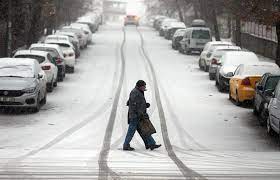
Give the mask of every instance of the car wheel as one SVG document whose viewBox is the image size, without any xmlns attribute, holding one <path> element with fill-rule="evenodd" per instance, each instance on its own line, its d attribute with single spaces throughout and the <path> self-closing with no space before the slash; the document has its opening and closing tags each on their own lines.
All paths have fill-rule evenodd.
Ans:
<svg viewBox="0 0 280 180">
<path fill-rule="evenodd" d="M 242 102 L 240 102 L 237 90 L 236 91 L 236 98 L 235 102 L 237 106 L 241 106 L 242 104 Z"/>
<path fill-rule="evenodd" d="M 270 121 L 270 117 L 268 116 L 267 120 L 267 124 L 266 128 L 267 126 L 267 131 L 268 135 L 272 136 L 274 133 L 273 129 L 272 129 Z"/>
<path fill-rule="evenodd" d="M 231 91 L 230 89 L 229 91 L 229 100 L 231 101 L 232 100 Z"/>
<path fill-rule="evenodd" d="M 56 81 L 54 83 L 54 87 L 57 87 L 58 79 L 56 79 Z"/>
<path fill-rule="evenodd" d="M 209 68 L 206 64 L 204 67 L 204 71 L 207 72 L 209 71 Z"/>
<path fill-rule="evenodd" d="M 54 83 L 52 79 L 52 81 L 49 85 L 48 83 L 47 90 L 47 92 L 52 92 L 54 88 Z"/>
<path fill-rule="evenodd" d="M 211 74 L 209 74 L 209 79 L 211 80 L 215 80 L 215 75 Z"/>
<path fill-rule="evenodd" d="M 253 114 L 257 116 L 259 115 L 259 113 L 256 106 L 255 101 L 253 101 Z M 260 107 L 260 109 L 261 109 L 261 108 Z"/>
<path fill-rule="evenodd" d="M 265 126 L 266 124 L 266 120 L 268 117 L 268 115 L 267 110 L 263 105 L 259 112 L 258 121 L 259 119 L 260 126 Z"/>
<path fill-rule="evenodd" d="M 224 91 L 224 87 L 223 87 L 222 83 L 218 83 L 218 88 L 219 92 L 223 92 Z M 217 82 L 217 81 L 216 80 L 216 82 Z"/>
<path fill-rule="evenodd" d="M 41 105 L 45 105 L 47 101 L 47 95 L 46 93 L 44 97 L 41 101 Z"/>
<path fill-rule="evenodd" d="M 38 92 L 36 105 L 33 109 L 32 107 L 32 111 L 35 113 L 39 112 L 41 107 L 40 99 L 39 95 L 40 96 Z"/>
</svg>

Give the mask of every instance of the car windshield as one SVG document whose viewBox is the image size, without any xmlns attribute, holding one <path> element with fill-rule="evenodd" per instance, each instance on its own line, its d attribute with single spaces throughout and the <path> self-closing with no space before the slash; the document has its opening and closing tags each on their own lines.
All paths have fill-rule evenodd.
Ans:
<svg viewBox="0 0 280 180">
<path fill-rule="evenodd" d="M 5 65 L 0 65 L 0 77 L 18 77 L 29 78 L 33 78 L 34 76 L 34 74 L 33 69 L 31 65 L 20 64 L 16 65 L 9 64 Z"/>
<path fill-rule="evenodd" d="M 59 54 L 56 49 L 43 47 L 33 47 L 35 48 L 31 48 L 31 50 L 36 50 L 49 52 L 50 53 L 52 57 L 59 57 Z"/>
<path fill-rule="evenodd" d="M 56 44 L 60 46 L 61 48 L 66 49 L 70 47 L 70 45 L 69 44 L 61 43 L 50 43 L 52 44 Z"/>
<path fill-rule="evenodd" d="M 197 39 L 210 39 L 210 32 L 207 30 L 194 30 L 192 33 L 192 38 Z"/>
<path fill-rule="evenodd" d="M 40 64 L 45 61 L 45 57 L 44 56 L 32 55 L 18 55 L 14 57 L 19 58 L 31 58 L 37 60 L 39 63 Z"/>
<path fill-rule="evenodd" d="M 265 87 L 265 90 L 273 90 L 274 91 L 277 85 L 279 80 L 280 80 L 280 76 L 272 76 L 274 77 L 269 77 L 267 80 Z"/>
<path fill-rule="evenodd" d="M 279 73 L 279 68 L 274 66 L 258 65 L 247 65 L 249 66 L 245 66 L 245 67 L 242 73 L 241 73 L 242 75 L 257 76 L 261 76 L 266 73 L 270 73 L 275 74 Z"/>
</svg>

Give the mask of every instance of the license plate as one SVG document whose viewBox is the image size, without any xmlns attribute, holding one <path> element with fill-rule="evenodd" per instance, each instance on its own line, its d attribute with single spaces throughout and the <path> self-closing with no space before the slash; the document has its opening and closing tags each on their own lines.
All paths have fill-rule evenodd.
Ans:
<svg viewBox="0 0 280 180">
<path fill-rule="evenodd" d="M 11 97 L 0 97 L 0 102 L 15 102 L 15 98 Z"/>
</svg>

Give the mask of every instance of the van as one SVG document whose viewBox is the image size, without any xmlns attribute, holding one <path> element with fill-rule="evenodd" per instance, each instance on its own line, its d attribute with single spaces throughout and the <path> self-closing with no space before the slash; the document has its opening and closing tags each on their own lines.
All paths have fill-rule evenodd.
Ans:
<svg viewBox="0 0 280 180">
<path fill-rule="evenodd" d="M 211 32 L 210 28 L 204 27 L 189 27 L 191 28 L 187 28 L 183 38 L 180 43 L 181 45 L 182 46 L 178 49 L 182 53 L 190 54 L 194 51 L 198 51 L 201 53 L 205 45 L 206 44 L 211 41 L 212 41 Z"/>
</svg>

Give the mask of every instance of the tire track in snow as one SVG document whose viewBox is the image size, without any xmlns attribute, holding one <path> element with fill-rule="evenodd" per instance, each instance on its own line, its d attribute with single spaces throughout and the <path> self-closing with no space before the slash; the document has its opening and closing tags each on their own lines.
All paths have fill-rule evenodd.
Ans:
<svg viewBox="0 0 280 180">
<path fill-rule="evenodd" d="M 173 149 L 169 138 L 166 121 L 165 115 L 162 104 L 157 79 L 156 73 L 153 66 L 151 61 L 145 49 L 145 43 L 144 38 L 142 34 L 139 30 L 140 29 L 136 28 L 139 35 L 141 39 L 141 46 L 145 59 L 149 66 L 152 74 L 154 86 L 155 95 L 160 118 L 161 124 L 162 135 L 166 151 L 168 152 L 168 155 L 177 166 L 181 172 L 184 177 L 183 178 L 196 180 L 197 179 L 207 179 L 190 168 L 189 168 L 178 158 Z"/>
<path fill-rule="evenodd" d="M 107 163 L 108 155 L 110 150 L 112 134 L 115 122 L 118 106 L 122 88 L 124 80 L 125 72 L 125 61 L 124 48 L 126 40 L 126 34 L 124 28 L 123 29 L 123 41 L 121 47 L 121 72 L 118 84 L 117 90 L 115 94 L 115 98 L 114 99 L 112 108 L 106 130 L 104 138 L 103 143 L 102 149 L 101 149 L 98 161 L 99 168 L 98 179 L 108 179 L 109 174 L 115 179 L 119 179 L 117 174 L 111 170 L 108 166 L 108 161 Z"/>
</svg>

